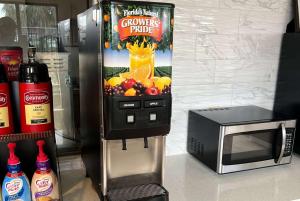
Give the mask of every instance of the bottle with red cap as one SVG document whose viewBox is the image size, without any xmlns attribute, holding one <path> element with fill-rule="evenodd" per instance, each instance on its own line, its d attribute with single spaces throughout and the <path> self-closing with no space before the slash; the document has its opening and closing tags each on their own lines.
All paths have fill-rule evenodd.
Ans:
<svg viewBox="0 0 300 201">
<path fill-rule="evenodd" d="M 4 65 L 0 63 L 0 135 L 10 134 L 13 133 L 14 129 L 13 124 L 12 110 L 11 103 L 9 87 L 8 81 L 5 70 Z"/>
<path fill-rule="evenodd" d="M 10 143 L 8 144 L 9 152 L 9 156 L 7 168 L 8 168 L 8 173 L 7 173 L 3 182 L 2 189 L 2 200 L 5 201 L 17 201 L 15 200 L 31 201 L 31 196 L 30 185 L 27 176 L 22 172 L 21 168 L 21 164 L 19 159 L 15 154 L 16 143 Z"/>
<path fill-rule="evenodd" d="M 32 201 L 47 200 L 49 200 L 54 201 L 59 200 L 59 189 L 58 182 L 57 178 L 55 174 L 52 170 L 50 166 L 50 162 L 48 157 L 45 153 L 43 147 L 45 145 L 45 141 L 44 140 L 40 140 L 36 142 L 39 149 L 39 152 L 37 158 L 36 164 L 37 168 L 33 176 L 31 184 L 32 197 Z"/>
</svg>

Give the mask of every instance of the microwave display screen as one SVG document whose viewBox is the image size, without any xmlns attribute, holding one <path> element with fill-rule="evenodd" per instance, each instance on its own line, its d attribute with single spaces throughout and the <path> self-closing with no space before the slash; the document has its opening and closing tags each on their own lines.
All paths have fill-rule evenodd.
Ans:
<svg viewBox="0 0 300 201">
<path fill-rule="evenodd" d="M 256 162 L 266 160 L 274 159 L 274 152 L 273 148 L 275 143 L 276 135 L 278 134 L 278 130 L 263 130 L 265 131 L 260 131 L 243 133 L 232 135 L 225 136 L 224 140 L 223 155 L 223 165 L 231 165 L 247 163 Z"/>
</svg>

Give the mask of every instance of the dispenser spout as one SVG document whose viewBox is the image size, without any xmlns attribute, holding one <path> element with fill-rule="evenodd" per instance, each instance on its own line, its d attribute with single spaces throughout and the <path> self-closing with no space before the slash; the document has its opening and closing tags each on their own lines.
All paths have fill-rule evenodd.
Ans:
<svg viewBox="0 0 300 201">
<path fill-rule="evenodd" d="M 44 149 L 45 142 L 44 140 L 40 140 L 35 144 L 37 144 L 39 151 L 37 158 L 37 161 L 42 162 L 46 161 L 48 160 L 48 156 L 45 154 Z"/>
<path fill-rule="evenodd" d="M 15 154 L 16 143 L 10 143 L 8 144 L 9 154 L 8 165 L 15 165 L 20 163 L 20 160 L 19 159 Z"/>
<path fill-rule="evenodd" d="M 148 138 L 146 136 L 144 139 L 144 147 L 145 149 L 149 148 Z"/>
<path fill-rule="evenodd" d="M 127 150 L 127 148 L 126 139 L 122 139 L 122 150 Z"/>
</svg>

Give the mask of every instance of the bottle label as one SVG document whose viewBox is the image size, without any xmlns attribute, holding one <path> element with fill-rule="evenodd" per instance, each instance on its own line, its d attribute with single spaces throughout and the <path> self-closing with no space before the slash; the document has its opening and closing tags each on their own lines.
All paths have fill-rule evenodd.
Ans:
<svg viewBox="0 0 300 201">
<path fill-rule="evenodd" d="M 16 174 L 20 172 L 21 171 L 21 167 L 20 163 L 16 165 L 8 165 L 7 168 L 8 168 L 8 172 L 12 174 Z"/>
<path fill-rule="evenodd" d="M 53 191 L 53 182 L 51 177 L 49 176 L 45 176 L 40 178 L 35 181 L 35 185 L 37 189 L 37 191 L 34 195 L 36 199 L 38 198 L 49 197 L 49 195 L 51 195 Z"/>
<path fill-rule="evenodd" d="M 24 94 L 25 106 L 26 125 L 34 125 L 47 124 L 51 123 L 51 112 L 50 97 L 48 92 L 44 91 L 29 91 Z"/>
<path fill-rule="evenodd" d="M 49 161 L 50 160 L 43 162 L 36 162 L 37 169 L 41 171 L 46 171 L 50 170 L 50 166 Z"/>
<path fill-rule="evenodd" d="M 5 201 L 16 200 L 22 197 L 22 196 L 24 192 L 23 184 L 23 180 L 19 178 L 15 178 L 17 179 L 13 179 L 5 184 L 5 189 L 7 193 L 7 196 L 5 197 Z"/>
<path fill-rule="evenodd" d="M 8 104 L 7 100 L 8 101 L 7 95 L 3 93 L 0 93 L 0 128 L 5 128 L 9 127 L 9 117 Z"/>
</svg>

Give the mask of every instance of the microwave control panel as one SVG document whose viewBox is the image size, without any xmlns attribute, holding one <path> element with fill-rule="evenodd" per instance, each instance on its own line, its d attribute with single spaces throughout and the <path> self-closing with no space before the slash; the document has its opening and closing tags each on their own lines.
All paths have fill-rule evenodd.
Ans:
<svg viewBox="0 0 300 201">
<path fill-rule="evenodd" d="M 286 141 L 284 153 L 285 158 L 286 156 L 290 156 L 292 154 L 294 138 L 294 133 L 295 129 L 291 128 L 287 128 L 286 131 Z"/>
</svg>

